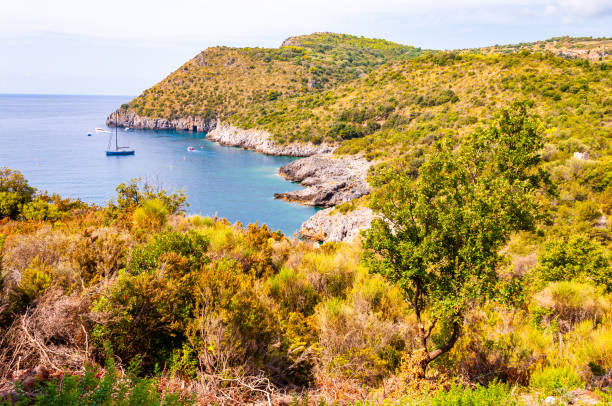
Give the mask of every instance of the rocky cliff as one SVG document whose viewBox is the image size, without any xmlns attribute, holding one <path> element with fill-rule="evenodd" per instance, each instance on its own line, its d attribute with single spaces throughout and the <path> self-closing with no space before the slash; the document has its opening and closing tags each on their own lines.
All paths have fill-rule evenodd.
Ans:
<svg viewBox="0 0 612 406">
<path fill-rule="evenodd" d="M 181 130 L 202 132 L 206 132 L 210 131 L 216 127 L 217 120 L 213 118 L 209 118 L 189 117 L 173 119 L 153 118 L 139 116 L 134 111 L 126 109 L 119 109 L 107 116 L 106 125 L 110 127 L 118 126 L 118 127 L 154 130 Z"/>
<path fill-rule="evenodd" d="M 271 135 L 265 131 L 253 129 L 245 130 L 212 118 L 187 117 L 169 120 L 158 118 L 141 117 L 132 110 L 119 109 L 108 116 L 106 122 L 107 126 L 114 126 L 154 130 L 180 130 L 200 132 L 207 132 L 206 138 L 222 145 L 239 147 L 256 151 L 263 154 L 302 157 L 325 153 L 332 153 L 335 147 L 325 143 L 317 145 L 305 143 L 277 144 L 271 139 Z"/>
<path fill-rule="evenodd" d="M 317 154 L 303 159 L 297 160 L 283 166 L 279 170 L 279 174 L 289 180 L 302 184 L 306 189 L 289 192 L 274 194 L 276 198 L 308 205 L 329 207 L 369 194 L 370 190 L 366 177 L 371 163 L 364 158 L 352 156 L 338 157 L 331 154 Z"/>
<path fill-rule="evenodd" d="M 336 147 L 326 144 L 315 145 L 307 143 L 278 144 L 271 140 L 271 135 L 265 131 L 254 129 L 244 130 L 227 123 L 218 123 L 213 130 L 208 133 L 206 137 L 210 140 L 215 141 L 222 145 L 233 146 L 254 150 L 258 152 L 270 155 L 278 155 L 300 157 L 310 156 L 316 154 L 331 153 Z"/>
<path fill-rule="evenodd" d="M 361 231 L 369 228 L 370 224 L 374 217 L 372 210 L 368 208 L 362 208 L 342 214 L 333 208 L 328 208 L 318 212 L 302 224 L 300 231 L 301 236 L 313 241 L 351 241 L 355 239 Z"/>
</svg>

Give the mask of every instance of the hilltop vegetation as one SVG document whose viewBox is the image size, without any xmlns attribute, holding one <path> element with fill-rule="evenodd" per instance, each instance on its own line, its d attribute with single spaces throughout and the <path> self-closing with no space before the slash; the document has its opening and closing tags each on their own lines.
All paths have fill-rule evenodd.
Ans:
<svg viewBox="0 0 612 406">
<path fill-rule="evenodd" d="M 544 52 L 550 52 L 558 56 L 580 59 L 587 59 L 593 61 L 610 61 L 612 58 L 612 38 L 604 37 L 600 38 L 586 37 L 574 37 L 564 36 L 562 37 L 554 37 L 546 40 L 533 42 L 503 45 L 497 45 L 486 47 L 466 50 L 466 52 L 481 52 L 485 54 L 494 53 L 514 53 L 524 50 Z"/>
<path fill-rule="evenodd" d="M 364 153 L 372 159 L 388 154 L 396 154 L 430 137 L 459 136 L 490 120 L 495 111 L 516 99 L 529 99 L 538 113 L 547 119 L 546 125 L 556 130 L 556 137 L 568 137 L 571 130 L 576 139 L 592 138 L 588 141 L 595 146 L 610 132 L 610 98 L 611 76 L 608 64 L 590 64 L 585 61 L 566 60 L 547 54 L 526 54 L 482 56 L 469 54 L 439 53 L 405 61 L 387 64 L 361 79 L 325 92 L 278 101 L 263 110 L 254 105 L 242 115 L 237 115 L 236 124 L 240 127 L 256 127 L 268 130 L 277 142 L 298 141 L 329 141 L 343 143 L 340 152 L 353 153 Z"/>
<path fill-rule="evenodd" d="M 307 36 L 291 37 L 281 48 L 243 48 L 213 47 L 205 50 L 158 84 L 147 90 L 127 106 L 141 116 L 165 118 L 169 119 L 190 116 L 207 117 L 212 116 L 227 119 L 253 105 L 265 106 L 272 102 L 332 88 L 340 83 L 356 79 L 389 61 L 413 57 L 421 54 L 422 50 L 382 40 L 325 33 L 319 33 Z"/>
</svg>

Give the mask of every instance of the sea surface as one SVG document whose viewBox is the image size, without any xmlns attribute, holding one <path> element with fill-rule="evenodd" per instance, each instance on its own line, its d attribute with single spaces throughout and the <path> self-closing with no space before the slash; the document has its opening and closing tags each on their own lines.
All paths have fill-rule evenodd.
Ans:
<svg viewBox="0 0 612 406">
<path fill-rule="evenodd" d="M 300 189 L 299 185 L 285 180 L 277 174 L 278 168 L 296 158 L 268 156 L 234 147 L 225 147 L 206 140 L 204 133 L 138 130 L 127 132 L 120 129 L 118 133 L 120 146 L 130 146 L 136 150 L 135 156 L 107 157 L 105 153 L 110 133 L 97 133 L 93 130 L 98 126 L 109 131 L 115 131 L 105 126 L 106 116 L 132 97 L 101 96 L 28 95 L 0 95 L 0 165 L 21 171 L 31 184 L 39 189 L 97 204 L 103 204 L 116 195 L 115 188 L 118 184 L 139 177 L 161 185 L 170 191 L 181 189 L 188 195 L 188 213 L 224 217 L 232 222 L 253 223 L 265 223 L 275 230 L 279 229 L 289 236 L 298 230 L 302 222 L 315 213 L 317 209 L 274 199 L 273 193 Z M 193 147 L 195 152 L 188 152 L 187 147 Z"/>
</svg>

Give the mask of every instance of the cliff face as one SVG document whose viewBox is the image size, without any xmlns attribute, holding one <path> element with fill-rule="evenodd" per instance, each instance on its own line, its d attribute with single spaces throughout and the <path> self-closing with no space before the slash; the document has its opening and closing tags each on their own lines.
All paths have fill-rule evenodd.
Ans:
<svg viewBox="0 0 612 406">
<path fill-rule="evenodd" d="M 108 116 L 106 122 L 106 126 L 115 127 L 113 126 L 153 130 L 180 130 L 204 132 L 210 131 L 216 127 L 216 119 L 212 118 L 205 119 L 197 117 L 189 117 L 174 119 L 152 118 L 140 116 L 131 110 L 119 109 Z"/>
<path fill-rule="evenodd" d="M 318 154 L 289 163 L 279 169 L 279 174 L 289 180 L 301 183 L 306 189 L 289 192 L 274 194 L 276 198 L 308 205 L 329 207 L 369 194 L 370 190 L 366 177 L 371 163 L 364 158 L 352 156 L 346 157 L 337 157 L 330 154 Z"/>
<path fill-rule="evenodd" d="M 317 241 L 351 241 L 358 237 L 361 231 L 369 228 L 374 216 L 372 210 L 368 208 L 362 208 L 343 214 L 338 212 L 333 208 L 328 208 L 318 212 L 303 223 L 300 230 L 300 234 L 307 239 Z"/>
<path fill-rule="evenodd" d="M 208 133 L 206 137 L 211 141 L 215 141 L 222 145 L 234 146 L 252 150 L 269 155 L 277 155 L 301 157 L 333 152 L 336 147 L 326 144 L 315 145 L 308 143 L 296 143 L 280 145 L 273 142 L 269 133 L 265 131 L 253 129 L 244 130 L 227 123 L 218 123 L 213 130 Z"/>
<path fill-rule="evenodd" d="M 202 132 L 207 132 L 206 138 L 222 145 L 239 147 L 256 151 L 263 154 L 300 157 L 304 157 L 319 154 L 332 153 L 335 147 L 325 143 L 318 145 L 307 143 L 278 144 L 271 140 L 271 136 L 267 131 L 252 129 L 244 130 L 227 123 L 223 123 L 214 118 L 204 119 L 196 117 L 190 117 L 168 120 L 160 118 L 153 118 L 143 117 L 130 110 L 121 109 L 108 116 L 106 122 L 107 126 L 114 126 L 153 130 L 178 130 Z"/>
</svg>

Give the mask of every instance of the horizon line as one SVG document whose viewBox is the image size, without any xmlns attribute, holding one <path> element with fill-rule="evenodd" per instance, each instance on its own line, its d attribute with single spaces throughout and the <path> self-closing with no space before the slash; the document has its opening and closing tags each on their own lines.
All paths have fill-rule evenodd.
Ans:
<svg viewBox="0 0 612 406">
<path fill-rule="evenodd" d="M 101 94 L 79 93 L 39 93 L 31 92 L 33 93 L 27 92 L 22 93 L 8 92 L 0 92 L 0 96 L 80 96 L 103 97 L 129 97 L 133 98 L 138 96 L 131 95 L 121 94 Z"/>
</svg>

